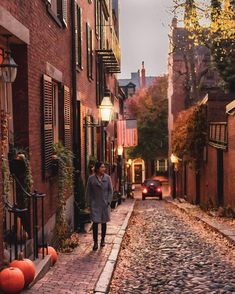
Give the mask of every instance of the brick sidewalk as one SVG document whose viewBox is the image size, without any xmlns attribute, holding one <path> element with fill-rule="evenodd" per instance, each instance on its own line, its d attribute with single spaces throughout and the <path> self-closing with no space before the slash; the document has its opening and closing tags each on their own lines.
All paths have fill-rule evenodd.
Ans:
<svg viewBox="0 0 235 294">
<path fill-rule="evenodd" d="M 106 243 L 105 247 L 95 252 L 92 251 L 93 242 L 92 237 L 92 231 L 85 234 L 80 234 L 80 244 L 72 253 L 66 254 L 60 254 L 58 261 L 54 267 L 39 281 L 29 290 L 24 291 L 25 294 L 42 293 L 48 294 L 51 293 L 85 294 L 94 292 L 94 288 L 110 254 L 113 246 L 113 242 L 123 224 L 125 219 L 133 204 L 133 200 L 126 200 L 111 213 L 111 221 L 108 225 L 107 230 Z"/>
<path fill-rule="evenodd" d="M 179 208 L 183 211 L 191 215 L 197 219 L 203 222 L 207 225 L 212 229 L 223 235 L 231 242 L 235 244 L 235 220 L 224 217 L 218 217 L 212 216 L 207 213 L 201 209 L 198 205 L 193 205 L 185 201 L 177 199 L 173 200 L 169 198 L 168 201 L 170 202 Z"/>
</svg>

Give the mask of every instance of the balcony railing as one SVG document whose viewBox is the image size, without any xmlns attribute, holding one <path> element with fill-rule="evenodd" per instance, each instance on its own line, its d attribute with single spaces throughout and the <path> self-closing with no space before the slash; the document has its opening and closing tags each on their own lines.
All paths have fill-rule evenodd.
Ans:
<svg viewBox="0 0 235 294">
<path fill-rule="evenodd" d="M 214 122 L 209 124 L 209 144 L 217 148 L 224 149 L 228 148 L 227 147 L 228 140 L 227 137 L 227 123 L 225 122 Z"/>
<path fill-rule="evenodd" d="M 110 38 L 108 41 L 108 43 L 107 48 L 103 48 L 97 51 L 98 54 L 102 59 L 107 71 L 110 73 L 120 73 L 121 56 L 121 52 L 118 38 L 117 37 L 114 27 L 115 26 L 111 26 L 110 31 Z"/>
</svg>

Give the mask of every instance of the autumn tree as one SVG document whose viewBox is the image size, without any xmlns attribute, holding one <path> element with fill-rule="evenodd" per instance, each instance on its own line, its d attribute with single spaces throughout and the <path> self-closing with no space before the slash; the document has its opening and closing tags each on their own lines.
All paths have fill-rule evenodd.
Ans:
<svg viewBox="0 0 235 294">
<path fill-rule="evenodd" d="M 203 45 L 209 49 L 211 57 L 211 63 L 218 72 L 223 82 L 223 85 L 225 89 L 232 92 L 235 91 L 235 0 L 212 0 L 208 1 L 196 0 L 175 0 L 174 10 L 183 13 L 184 28 L 189 32 L 189 37 L 195 46 Z"/>
<path fill-rule="evenodd" d="M 162 76 L 164 77 L 157 78 L 154 84 L 148 88 L 142 89 L 138 91 L 136 95 L 128 99 L 127 106 L 129 114 L 132 117 L 137 118 L 138 128 L 138 133 L 139 141 L 138 146 L 129 149 L 129 156 L 133 158 L 140 157 L 147 161 L 147 160 L 154 161 L 157 156 L 163 156 L 167 154 L 168 146 L 168 133 L 167 118 L 168 114 L 167 91 L 167 76 Z"/>
</svg>

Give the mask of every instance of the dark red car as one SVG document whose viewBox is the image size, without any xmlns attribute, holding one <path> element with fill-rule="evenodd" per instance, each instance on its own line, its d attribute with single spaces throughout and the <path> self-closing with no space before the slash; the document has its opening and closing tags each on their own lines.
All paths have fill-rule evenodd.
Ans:
<svg viewBox="0 0 235 294">
<path fill-rule="evenodd" d="M 162 185 L 160 181 L 158 180 L 151 179 L 147 179 L 143 182 L 142 187 L 142 200 L 145 200 L 146 197 L 159 197 L 160 200 L 162 200 Z"/>
</svg>

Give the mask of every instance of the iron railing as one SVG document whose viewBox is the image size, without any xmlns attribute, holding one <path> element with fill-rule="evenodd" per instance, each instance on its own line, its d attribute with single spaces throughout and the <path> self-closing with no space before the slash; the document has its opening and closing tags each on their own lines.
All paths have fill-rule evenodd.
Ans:
<svg viewBox="0 0 235 294">
<path fill-rule="evenodd" d="M 34 259 L 38 258 L 38 252 L 40 247 L 47 248 L 47 243 L 45 242 L 44 221 L 45 223 L 44 214 L 44 199 L 46 195 L 35 190 L 33 193 L 28 193 L 24 188 L 17 177 L 15 175 L 11 175 L 12 183 L 12 204 L 4 195 L 4 236 L 5 248 L 9 253 L 11 262 L 14 257 L 16 260 L 19 256 L 19 254 L 23 252 L 25 257 L 29 257 L 33 252 L 33 257 Z M 21 192 L 26 200 L 24 204 L 19 206 L 17 202 L 17 190 Z M 39 237 L 39 222 L 41 222 L 41 233 Z M 44 250 L 42 250 L 42 258 L 44 258 Z M 39 206 L 41 206 L 40 213 L 39 212 Z M 31 218 L 32 220 L 32 229 L 31 226 Z M 41 243 L 38 241 L 41 240 Z"/>
<path fill-rule="evenodd" d="M 228 148 L 227 147 L 228 142 L 227 127 L 227 123 L 225 122 L 212 122 L 210 123 L 209 124 L 209 144 L 217 148 L 224 149 Z"/>
</svg>

